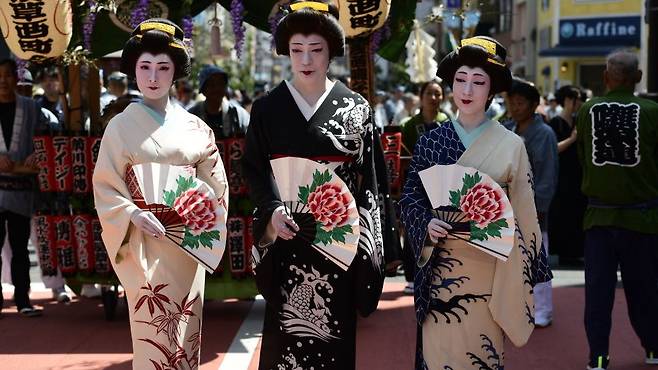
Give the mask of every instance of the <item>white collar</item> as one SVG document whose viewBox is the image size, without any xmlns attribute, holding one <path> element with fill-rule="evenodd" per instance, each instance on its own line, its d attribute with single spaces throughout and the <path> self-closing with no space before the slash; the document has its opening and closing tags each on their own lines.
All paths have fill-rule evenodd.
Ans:
<svg viewBox="0 0 658 370">
<path fill-rule="evenodd" d="M 327 78 L 325 82 L 325 91 L 316 102 L 313 106 L 309 105 L 298 90 L 297 91 L 291 82 L 284 80 L 299 109 L 307 121 L 313 116 L 319 107 L 320 107 L 331 91 L 335 83 Z"/>
</svg>

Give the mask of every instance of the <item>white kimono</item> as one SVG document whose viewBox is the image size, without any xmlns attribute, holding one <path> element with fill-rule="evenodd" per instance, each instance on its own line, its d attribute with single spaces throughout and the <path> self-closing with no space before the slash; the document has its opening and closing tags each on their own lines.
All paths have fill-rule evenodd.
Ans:
<svg viewBox="0 0 658 370">
<path fill-rule="evenodd" d="M 181 249 L 165 238 L 157 239 L 142 232 L 131 223 L 130 216 L 138 208 L 132 201 L 124 176 L 128 166 L 151 162 L 196 166 L 197 177 L 212 188 L 224 209 L 220 222 L 226 222 L 226 206 L 228 202 L 227 179 L 212 131 L 203 121 L 174 104 L 169 104 L 163 125 L 156 121 L 143 104 L 133 103 L 110 121 L 104 134 L 93 178 L 95 203 L 103 230 L 102 237 L 114 268 L 127 294 L 134 355 L 133 369 L 171 368 L 182 369 L 195 369 L 199 368 L 200 340 L 205 270 Z"/>
</svg>

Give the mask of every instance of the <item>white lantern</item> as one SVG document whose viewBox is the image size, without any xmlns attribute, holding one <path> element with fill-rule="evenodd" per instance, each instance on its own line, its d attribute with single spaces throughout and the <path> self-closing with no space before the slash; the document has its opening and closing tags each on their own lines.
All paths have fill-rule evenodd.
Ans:
<svg viewBox="0 0 658 370">
<path fill-rule="evenodd" d="M 0 26 L 4 39 L 10 50 L 19 58 L 26 60 L 39 60 L 57 57 L 63 54 L 69 44 L 72 33 L 72 13 L 70 0 L 2 0 L 0 4 L 0 13 L 1 17 Z"/>
<path fill-rule="evenodd" d="M 339 21 L 345 32 L 345 36 L 349 38 L 367 35 L 376 30 L 384 25 L 389 14 L 391 5 L 391 0 L 334 0 L 339 12 Z"/>
</svg>

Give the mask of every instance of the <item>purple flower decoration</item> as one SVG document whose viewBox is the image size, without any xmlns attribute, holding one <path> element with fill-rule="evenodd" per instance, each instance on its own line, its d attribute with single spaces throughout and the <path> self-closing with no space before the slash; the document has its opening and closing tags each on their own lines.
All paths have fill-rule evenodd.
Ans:
<svg viewBox="0 0 658 370">
<path fill-rule="evenodd" d="M 87 4 L 90 10 L 84 20 L 83 25 L 83 44 L 85 49 L 90 50 L 91 48 L 91 38 L 95 24 L 97 13 L 95 10 L 96 4 L 95 0 L 88 0 Z"/>
<path fill-rule="evenodd" d="M 371 53 L 374 55 L 379 49 L 380 43 L 381 45 L 382 40 L 385 40 L 389 38 L 391 34 L 390 25 L 390 18 L 388 18 L 384 25 L 373 33 L 371 37 L 370 45 L 371 49 Z"/>
<path fill-rule="evenodd" d="M 131 27 L 135 28 L 142 22 L 148 19 L 149 12 L 149 0 L 139 0 L 138 5 L 132 10 L 131 15 L 130 21 L 131 23 Z"/>
<path fill-rule="evenodd" d="M 23 59 L 19 58 L 16 58 L 15 61 L 16 63 L 19 82 L 23 82 L 25 77 L 25 71 L 27 68 L 27 61 Z"/>
<path fill-rule="evenodd" d="M 190 53 L 193 49 L 193 32 L 194 24 L 191 15 L 187 15 L 182 18 L 182 27 L 184 35 L 184 44 Z"/>
<path fill-rule="evenodd" d="M 246 29 L 243 24 L 243 18 L 244 6 L 241 0 L 231 0 L 231 8 L 230 12 L 232 21 L 232 26 L 235 37 L 235 43 L 234 47 L 237 55 L 240 60 L 242 51 L 242 46 L 244 42 L 245 33 Z"/>
<path fill-rule="evenodd" d="M 279 11 L 272 16 L 268 18 L 268 22 L 272 38 L 271 43 L 271 47 L 274 48 L 274 35 L 276 31 L 279 21 L 283 18 L 285 14 L 283 12 Z"/>
</svg>

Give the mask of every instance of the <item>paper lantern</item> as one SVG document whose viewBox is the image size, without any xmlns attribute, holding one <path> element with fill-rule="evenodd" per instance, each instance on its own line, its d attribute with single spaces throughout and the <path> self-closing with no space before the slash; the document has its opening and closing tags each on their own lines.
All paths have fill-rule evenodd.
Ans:
<svg viewBox="0 0 658 370">
<path fill-rule="evenodd" d="M 4 39 L 10 50 L 20 59 L 37 61 L 45 59 L 58 57 L 64 53 L 71 39 L 73 26 L 71 5 L 69 0 L 2 0 L 0 4 L 0 27 Z"/>
<path fill-rule="evenodd" d="M 345 32 L 346 37 L 350 38 L 367 35 L 376 30 L 384 25 L 388 17 L 391 5 L 391 0 L 334 0 L 339 12 L 339 21 Z"/>
</svg>

